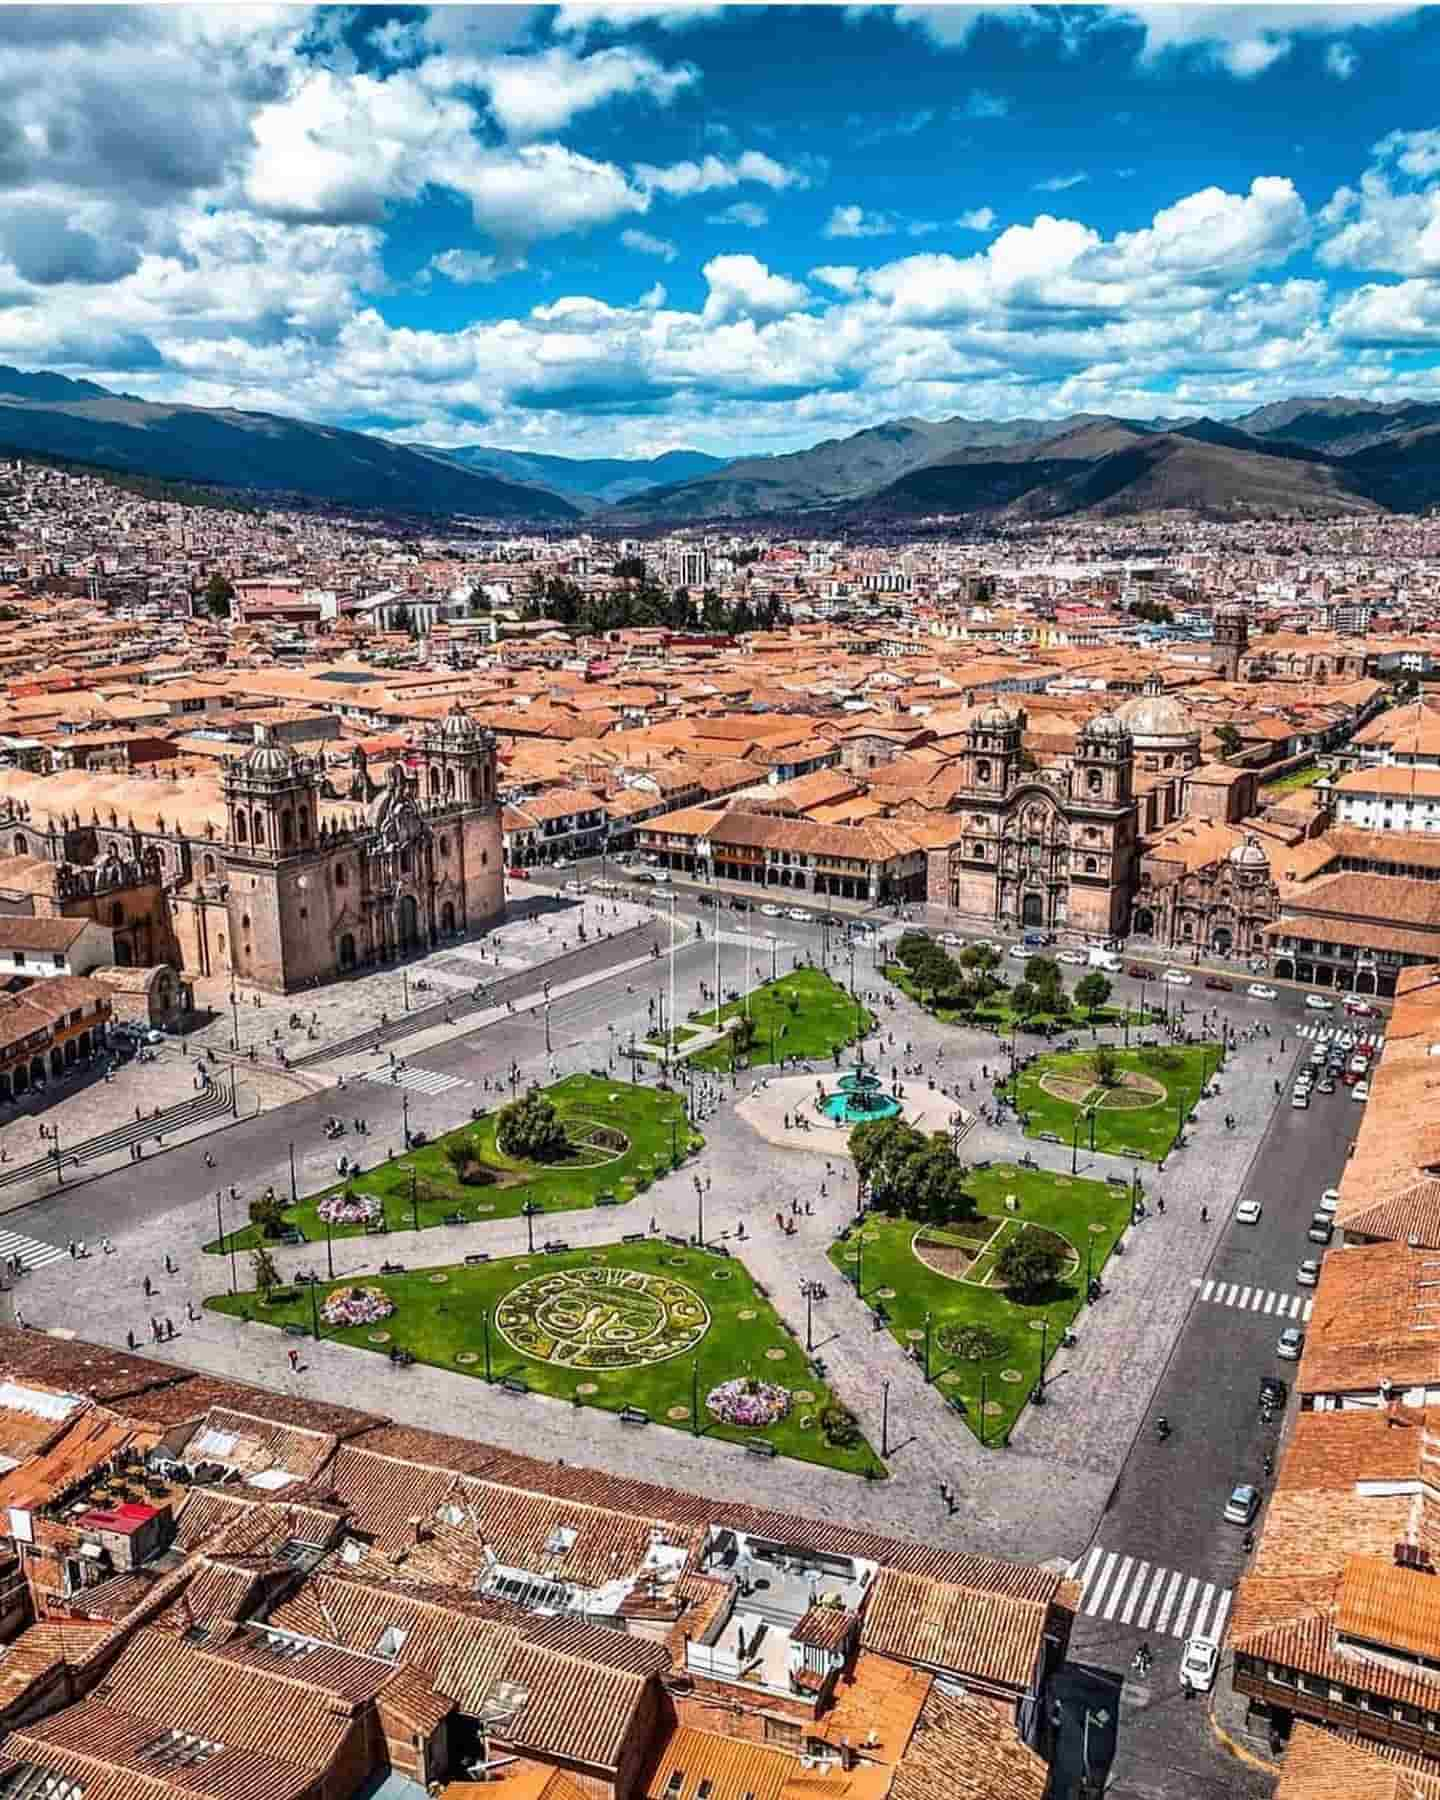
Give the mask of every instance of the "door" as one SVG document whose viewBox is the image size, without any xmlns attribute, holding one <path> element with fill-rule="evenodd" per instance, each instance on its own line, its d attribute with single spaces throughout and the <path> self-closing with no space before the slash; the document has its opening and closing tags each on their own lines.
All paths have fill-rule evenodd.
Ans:
<svg viewBox="0 0 1440 1800">
<path fill-rule="evenodd" d="M 399 940 L 402 948 L 412 948 L 419 943 L 418 905 L 414 895 L 406 894 L 401 896 L 399 904 Z"/>
<path fill-rule="evenodd" d="M 1033 893 L 1028 893 L 1023 896 L 1022 907 L 1022 924 L 1027 927 L 1041 927 L 1044 923 L 1044 903 L 1041 895 Z"/>
</svg>

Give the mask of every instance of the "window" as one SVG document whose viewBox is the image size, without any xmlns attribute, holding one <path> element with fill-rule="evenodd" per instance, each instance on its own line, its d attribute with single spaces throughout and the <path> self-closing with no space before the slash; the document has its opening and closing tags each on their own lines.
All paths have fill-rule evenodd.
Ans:
<svg viewBox="0 0 1440 1800">
<path fill-rule="evenodd" d="M 439 854 L 443 857 L 448 856 L 450 848 L 450 843 L 447 835 L 442 834 L 439 839 Z"/>
<path fill-rule="evenodd" d="M 345 865 L 339 864 L 334 868 L 333 879 L 336 888 L 344 888 L 347 884 L 348 877 Z"/>
<path fill-rule="evenodd" d="M 1101 771 L 1092 769 L 1087 774 L 1087 789 L 1092 793 L 1099 793 L 1103 785 L 1103 776 Z"/>
<path fill-rule="evenodd" d="M 802 1742 L 802 1726 L 797 1722 L 766 1715 L 764 1719 L 764 1741 L 794 1747 Z"/>
<path fill-rule="evenodd" d="M 684 1770 L 677 1770 L 672 1771 L 664 1791 L 668 1795 L 679 1795 L 682 1791 L 684 1783 Z"/>
<path fill-rule="evenodd" d="M 242 931 L 248 932 L 252 926 L 249 914 L 243 914 L 241 921 Z"/>
<path fill-rule="evenodd" d="M 991 763 L 987 758 L 981 758 L 976 765 L 976 779 L 982 783 L 989 783 L 991 776 Z"/>
<path fill-rule="evenodd" d="M 1098 859 L 1093 856 L 1086 856 L 1084 860 L 1085 873 L 1096 873 L 1098 870 Z"/>
<path fill-rule="evenodd" d="M 25 966 L 26 960 L 26 953 L 17 949 L 13 954 L 13 961 L 16 968 Z"/>
</svg>

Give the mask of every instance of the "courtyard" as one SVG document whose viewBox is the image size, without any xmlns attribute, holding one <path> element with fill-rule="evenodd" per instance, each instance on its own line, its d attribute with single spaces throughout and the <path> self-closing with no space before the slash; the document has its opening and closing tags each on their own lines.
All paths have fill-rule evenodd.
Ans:
<svg viewBox="0 0 1440 1800">
<path fill-rule="evenodd" d="M 851 1416 L 808 1362 L 803 1343 L 738 1260 L 661 1239 L 558 1253 L 417 1269 L 337 1283 L 278 1287 L 267 1300 L 255 1291 L 209 1297 L 207 1308 L 233 1318 L 311 1334 L 318 1323 L 323 1338 L 384 1356 L 403 1350 L 422 1363 L 492 1381 L 521 1396 L 530 1392 L 623 1415 L 635 1426 L 651 1423 L 739 1443 L 763 1442 L 780 1454 L 854 1474 L 886 1473 Z"/>
<path fill-rule="evenodd" d="M 824 971 L 808 965 L 752 991 L 746 999 L 729 1002 L 717 1010 L 690 1014 L 692 1024 L 708 1030 L 736 1018 L 748 1018 L 754 1033 L 748 1047 L 739 1051 L 739 1067 L 776 1064 L 781 1058 L 832 1061 L 835 1052 L 853 1042 L 859 1033 L 873 1030 L 874 1016 Z M 732 1069 L 732 1044 L 721 1042 L 689 1058 L 691 1068 L 727 1073 Z"/>
<path fill-rule="evenodd" d="M 830 1259 L 871 1310 L 875 1329 L 887 1329 L 924 1371 L 928 1344 L 928 1377 L 986 1446 L 1005 1444 L 1048 1359 L 1085 1302 L 1087 1277 L 1099 1273 L 1131 1219 L 1131 1187 L 998 1164 L 969 1171 L 965 1187 L 979 1207 L 978 1216 L 939 1228 L 871 1211 L 831 1247 Z M 1055 1283 L 1033 1301 L 1019 1302 L 999 1283 L 994 1265 L 1008 1238 L 1029 1233 L 1059 1250 L 1064 1262 Z"/>
<path fill-rule="evenodd" d="M 1026 1134 L 1103 1153 L 1120 1154 L 1157 1162 L 1165 1158 L 1211 1076 L 1217 1072 L 1223 1053 L 1218 1043 L 1192 1045 L 1153 1044 L 1134 1049 L 1102 1047 L 1103 1066 L 1094 1049 L 1041 1056 L 1006 1082 L 1003 1091 L 1024 1121 Z"/>
<path fill-rule="evenodd" d="M 543 1164 L 518 1160 L 502 1151 L 495 1142 L 500 1109 L 284 1208 L 283 1223 L 313 1242 L 328 1234 L 339 1237 L 517 1217 L 530 1205 L 537 1213 L 557 1213 L 602 1205 L 623 1205 L 646 1191 L 656 1177 L 703 1147 L 704 1140 L 689 1125 L 682 1096 L 675 1091 L 629 1084 L 623 1080 L 576 1074 L 543 1090 L 565 1124 L 571 1150 L 563 1160 Z M 215 1254 L 250 1250 L 262 1240 L 259 1226 L 235 1222 L 205 1247 Z M 353 1147 L 366 1141 L 350 1136 L 344 1141 Z"/>
</svg>

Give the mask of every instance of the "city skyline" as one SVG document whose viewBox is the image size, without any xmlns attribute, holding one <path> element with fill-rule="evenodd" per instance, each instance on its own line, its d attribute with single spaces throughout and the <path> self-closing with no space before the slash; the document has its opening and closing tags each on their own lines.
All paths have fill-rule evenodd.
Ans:
<svg viewBox="0 0 1440 1800">
<path fill-rule="evenodd" d="M 1440 129 L 1431 122 L 1440 26 L 1424 9 L 1395 6 L 1044 9 L 727 7 L 704 4 L 538 8 L 34 8 L 0 18 L 7 205 L 0 221 L 0 362 L 58 371 L 152 400 L 267 410 L 445 447 L 480 442 L 560 454 L 645 456 L 684 445 L 724 456 L 791 450 L 901 416 L 1236 415 L 1272 399 L 1338 391 L 1379 400 L 1440 397 Z"/>
</svg>

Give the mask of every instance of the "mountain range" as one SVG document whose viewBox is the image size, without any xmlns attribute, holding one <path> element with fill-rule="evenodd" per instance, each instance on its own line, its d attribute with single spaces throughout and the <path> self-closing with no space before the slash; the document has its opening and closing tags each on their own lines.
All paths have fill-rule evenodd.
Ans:
<svg viewBox="0 0 1440 1800">
<path fill-rule="evenodd" d="M 581 520 L 649 530 L 687 522 L 812 513 L 829 526 L 866 519 L 980 514 L 1002 522 L 1084 515 L 1124 517 L 1177 509 L 1212 518 L 1296 513 L 1315 517 L 1422 511 L 1440 504 L 1440 405 L 1404 400 L 1384 404 L 1339 396 L 1282 400 L 1225 422 L 1201 417 L 1134 419 L 1083 413 L 1059 419 L 897 419 L 787 454 L 724 460 L 690 449 L 646 459 L 565 457 L 475 444 L 443 449 L 259 412 L 149 402 L 54 373 L 0 367 L 0 454 L 42 454 L 127 473 L 348 507 L 555 526 Z"/>
</svg>

